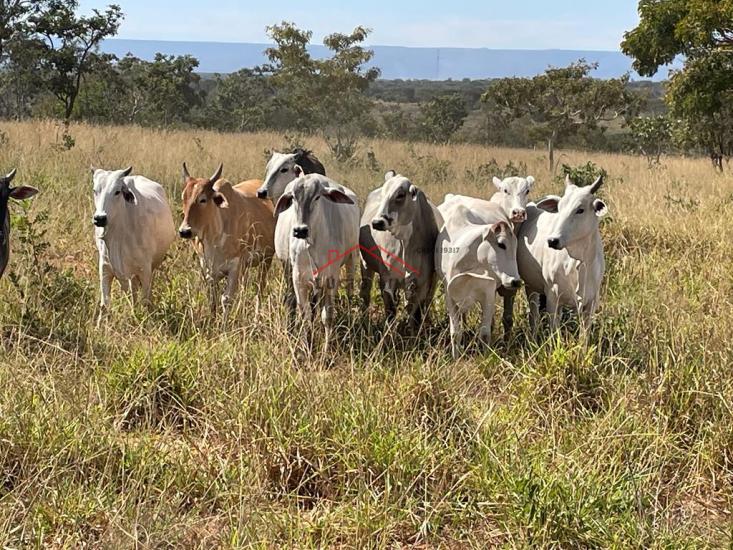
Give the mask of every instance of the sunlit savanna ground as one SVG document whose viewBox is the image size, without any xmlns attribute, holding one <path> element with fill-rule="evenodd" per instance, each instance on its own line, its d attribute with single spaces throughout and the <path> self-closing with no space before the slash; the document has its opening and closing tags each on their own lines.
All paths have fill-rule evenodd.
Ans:
<svg viewBox="0 0 733 550">
<path fill-rule="evenodd" d="M 89 164 L 116 169 L 132 164 L 136 171 L 164 184 L 179 221 L 182 160 L 198 175 L 209 175 L 220 161 L 232 181 L 264 176 L 265 149 L 285 146 L 285 137 L 274 134 L 240 135 L 73 126 L 76 147 L 66 152 L 57 146 L 58 127 L 41 122 L 0 124 L 6 138 L 0 149 L 0 171 L 18 166 L 18 180 L 43 190 L 30 207 L 31 228 L 15 227 L 10 272 L 0 283 L 0 525 L 5 546 L 138 546 L 383 547 L 717 547 L 729 544 L 733 470 L 733 223 L 733 177 L 716 175 L 705 159 L 670 158 L 651 171 L 643 158 L 567 151 L 561 161 L 576 165 L 592 160 L 611 175 L 603 192 L 611 212 L 602 227 L 608 264 L 603 306 L 588 345 L 569 329 L 535 344 L 527 342 L 522 300 L 514 345 L 486 351 L 472 345 L 463 360 L 451 361 L 440 290 L 425 334 L 415 341 L 384 332 L 379 307 L 362 316 L 358 301 L 342 302 L 337 350 L 328 356 L 304 349 L 301 338 L 288 333 L 277 266 L 259 312 L 254 310 L 254 286 L 243 289 L 231 325 L 222 331 L 209 316 L 197 264 L 188 243 L 176 242 L 155 283 L 153 309 L 133 312 L 117 286 L 109 325 L 95 329 L 98 299 Z M 525 163 L 538 182 L 534 196 L 563 190 L 549 175 L 543 151 L 492 149 L 469 145 L 435 146 L 378 141 L 364 142 L 356 164 L 337 164 L 319 139 L 307 139 L 333 177 L 365 197 L 391 167 L 411 178 L 437 203 L 447 191 L 486 196 L 491 190 L 488 180 L 471 175 L 487 161 Z M 21 241 L 30 230 L 36 246 Z"/>
</svg>

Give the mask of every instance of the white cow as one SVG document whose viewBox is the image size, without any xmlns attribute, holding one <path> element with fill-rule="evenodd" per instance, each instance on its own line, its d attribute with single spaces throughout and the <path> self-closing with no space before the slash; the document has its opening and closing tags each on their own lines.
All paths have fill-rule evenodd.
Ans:
<svg viewBox="0 0 733 550">
<path fill-rule="evenodd" d="M 355 192 L 319 174 L 302 175 L 290 184 L 278 202 L 275 211 L 277 221 L 275 246 L 279 257 L 287 248 L 298 308 L 306 321 L 311 319 L 311 297 L 314 290 L 323 303 L 321 317 L 326 331 L 325 349 L 329 347 L 333 322 L 333 310 L 336 293 L 338 289 L 341 266 L 358 255 L 360 213 Z"/>
<path fill-rule="evenodd" d="M 580 314 L 587 327 L 599 304 L 601 286 L 605 268 L 604 252 L 598 223 L 608 210 L 606 204 L 594 196 L 604 181 L 600 178 L 591 186 L 577 187 L 567 177 L 564 197 L 549 196 L 528 208 L 528 218 L 519 231 L 518 265 L 530 302 L 530 324 L 532 331 L 536 331 L 539 309 L 539 296 L 544 294 L 552 328 L 557 329 L 559 309 L 563 306 L 571 306 Z"/>
<path fill-rule="evenodd" d="M 497 209 L 495 217 L 484 224 L 463 223 L 469 211 L 464 205 L 440 210 L 446 221 L 436 243 L 436 270 L 444 282 L 446 307 L 449 314 L 452 352 L 454 358 L 459 357 L 463 328 L 463 316 L 478 302 L 482 309 L 482 318 L 479 335 L 486 344 L 490 344 L 496 292 L 500 288 L 515 290 L 521 286 L 516 260 L 517 240 L 511 223 L 501 209 Z"/>
<path fill-rule="evenodd" d="M 535 181 L 534 176 L 525 177 L 510 177 L 502 180 L 494 176 L 493 182 L 497 190 L 490 200 L 475 198 L 467 196 L 447 194 L 440 208 L 444 209 L 448 207 L 465 207 L 464 216 L 460 217 L 453 216 L 453 223 L 489 223 L 496 215 L 497 208 L 503 210 L 506 216 L 513 222 L 515 235 L 521 223 L 526 219 L 526 209 L 530 193 Z M 502 318 L 505 338 L 509 342 L 513 327 L 513 313 L 516 290 L 499 288 L 499 293 L 503 299 L 503 314 Z"/>
<path fill-rule="evenodd" d="M 261 199 L 269 198 L 274 206 L 286 191 L 290 183 L 301 175 L 312 173 L 326 175 L 324 166 L 312 151 L 301 148 L 296 148 L 288 153 L 273 152 L 266 166 L 265 178 L 257 191 L 257 197 Z M 292 281 L 292 275 L 289 262 L 287 247 L 282 250 L 282 254 L 276 254 L 283 265 L 283 275 L 286 287 L 285 303 L 293 314 L 296 307 L 296 299 L 294 291 L 291 285 Z M 286 236 L 290 234 L 290 228 L 284 230 Z"/>
<path fill-rule="evenodd" d="M 130 176 L 132 167 L 125 170 L 109 171 L 92 168 L 95 211 L 93 218 L 95 237 L 99 254 L 99 267 L 101 299 L 100 323 L 110 302 L 110 287 L 114 277 L 127 289 L 135 301 L 137 290 L 141 288 L 144 301 L 150 304 L 153 272 L 161 263 L 176 235 L 172 214 L 163 189 L 160 185 L 142 176 Z"/>
</svg>

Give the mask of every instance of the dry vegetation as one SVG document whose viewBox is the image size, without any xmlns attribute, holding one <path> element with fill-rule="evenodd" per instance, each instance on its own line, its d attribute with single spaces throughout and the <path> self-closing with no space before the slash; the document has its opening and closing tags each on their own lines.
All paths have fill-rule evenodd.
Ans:
<svg viewBox="0 0 733 550">
<path fill-rule="evenodd" d="M 230 330 L 220 331 L 208 317 L 199 274 L 189 245 L 177 241 L 155 285 L 154 310 L 133 312 L 116 286 L 111 322 L 104 330 L 93 327 L 98 302 L 89 163 L 116 168 L 128 165 L 165 185 L 177 211 L 180 206 L 180 162 L 187 160 L 192 171 L 208 175 L 221 160 L 230 179 L 263 176 L 266 149 L 284 145 L 283 136 L 166 132 L 129 128 L 71 127 L 77 146 L 67 152 L 56 146 L 57 129 L 52 123 L 3 124 L 0 169 L 20 168 L 18 180 L 43 189 L 28 211 L 29 225 L 16 224 L 9 276 L 0 281 L 0 526 L 4 546 L 134 546 L 386 547 L 405 546 L 705 547 L 729 544 L 733 470 L 733 310 L 731 302 L 733 279 L 733 177 L 716 175 L 707 161 L 672 158 L 651 172 L 642 158 L 567 152 L 571 165 L 593 160 L 611 174 L 605 192 L 612 216 L 603 225 L 609 268 L 601 316 L 588 346 L 568 329 L 539 345 L 526 342 L 522 315 L 515 345 L 485 353 L 475 348 L 460 362 L 451 361 L 442 298 L 438 298 L 427 335 L 414 342 L 381 331 L 379 311 L 365 321 L 355 300 L 343 318 L 339 348 L 333 356 L 306 355 L 287 329 L 278 289 L 270 288 L 260 312 L 253 312 L 253 287 L 244 289 Z M 357 165 L 337 165 L 320 142 L 308 140 L 334 176 L 365 196 L 391 167 L 409 176 L 438 202 L 447 191 L 486 195 L 489 185 L 467 174 L 489 160 L 524 162 L 540 183 L 535 193 L 557 192 L 541 152 L 462 146 L 439 147 L 378 141 L 365 145 Z M 368 146 L 380 167 L 365 161 Z"/>
</svg>

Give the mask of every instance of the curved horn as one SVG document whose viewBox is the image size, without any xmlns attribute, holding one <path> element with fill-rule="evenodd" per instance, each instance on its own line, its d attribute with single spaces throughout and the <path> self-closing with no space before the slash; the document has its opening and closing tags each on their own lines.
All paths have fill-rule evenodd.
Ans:
<svg viewBox="0 0 733 550">
<path fill-rule="evenodd" d="M 215 183 L 221 178 L 223 170 L 223 163 L 220 163 L 220 164 L 217 170 L 212 176 L 209 180 L 211 183 Z"/>
<path fill-rule="evenodd" d="M 6 175 L 5 178 L 8 182 L 11 182 L 14 178 L 15 177 L 17 172 L 17 168 L 14 168 L 11 172 Z"/>
<path fill-rule="evenodd" d="M 571 178 L 569 174 L 566 175 L 565 183 L 566 187 L 573 185 L 572 179 Z"/>
<path fill-rule="evenodd" d="M 602 175 L 598 177 L 598 178 L 592 185 L 590 189 L 590 194 L 595 194 L 600 188 L 603 185 L 604 181 L 603 175 Z"/>
<path fill-rule="evenodd" d="M 125 177 L 129 176 L 133 170 L 133 168 L 134 167 L 130 166 L 128 168 L 123 171 L 122 176 Z"/>
<path fill-rule="evenodd" d="M 183 162 L 182 169 L 182 173 L 184 181 L 191 178 L 190 174 L 188 170 L 186 162 Z"/>
</svg>

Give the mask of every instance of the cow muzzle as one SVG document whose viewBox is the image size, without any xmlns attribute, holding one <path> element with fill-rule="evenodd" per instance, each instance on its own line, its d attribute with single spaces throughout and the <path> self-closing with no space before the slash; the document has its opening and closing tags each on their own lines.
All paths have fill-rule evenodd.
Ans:
<svg viewBox="0 0 733 550">
<path fill-rule="evenodd" d="M 561 246 L 561 242 L 560 238 L 556 237 L 552 237 L 547 240 L 547 245 L 548 243 L 549 248 L 556 250 L 560 250 L 564 247 Z"/>
<path fill-rule="evenodd" d="M 371 224 L 373 229 L 379 231 L 386 231 L 391 226 L 392 220 L 389 216 L 381 216 L 380 217 L 373 219 Z"/>
<path fill-rule="evenodd" d="M 293 228 L 293 235 L 295 238 L 302 239 L 307 239 L 309 234 L 309 230 L 308 226 L 297 226 Z"/>
<path fill-rule="evenodd" d="M 262 199 L 266 199 L 268 196 L 268 192 L 266 188 L 261 188 L 257 190 L 257 198 Z"/>
<path fill-rule="evenodd" d="M 527 220 L 527 215 L 526 210 L 522 209 L 513 209 L 511 215 L 511 221 L 514 223 L 522 223 Z"/>
<path fill-rule="evenodd" d="M 100 228 L 104 228 L 106 227 L 108 223 L 108 219 L 106 214 L 95 214 L 92 221 L 94 226 Z"/>
<path fill-rule="evenodd" d="M 193 232 L 190 226 L 181 226 L 179 229 L 179 236 L 184 239 L 191 239 L 193 236 Z"/>
</svg>

